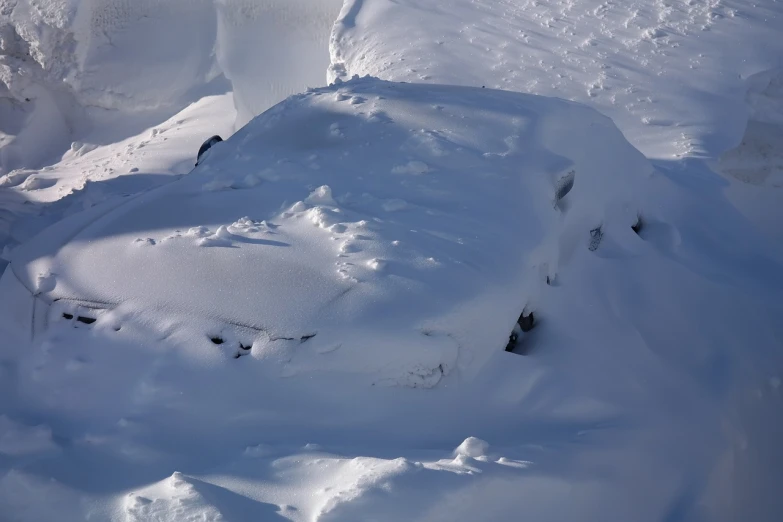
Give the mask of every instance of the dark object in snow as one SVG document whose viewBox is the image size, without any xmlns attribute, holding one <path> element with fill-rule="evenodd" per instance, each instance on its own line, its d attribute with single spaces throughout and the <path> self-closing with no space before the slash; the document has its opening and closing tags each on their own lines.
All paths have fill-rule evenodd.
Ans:
<svg viewBox="0 0 783 522">
<path fill-rule="evenodd" d="M 524 311 L 523 312 L 518 319 L 517 323 L 520 327 L 523 332 L 529 332 L 534 328 L 535 324 L 535 319 L 533 311 L 526 315 Z"/>
<path fill-rule="evenodd" d="M 239 345 L 239 351 L 233 355 L 234 359 L 238 359 L 249 354 L 252 348 L 252 343 L 248 345 L 246 345 L 240 342 Z"/>
<path fill-rule="evenodd" d="M 574 185 L 575 179 L 575 171 L 571 170 L 564 176 L 557 180 L 555 187 L 555 195 L 554 200 L 556 204 L 566 196 L 572 189 Z"/>
<path fill-rule="evenodd" d="M 529 332 L 536 326 L 535 317 L 533 312 L 527 313 L 523 311 L 519 318 L 510 335 L 509 340 L 504 351 L 525 355 L 525 353 L 515 352 L 515 350 L 519 345 L 520 332 L 525 333 Z"/>
<path fill-rule="evenodd" d="M 70 320 L 76 319 L 76 321 L 87 325 L 90 325 L 96 322 L 97 318 L 85 316 L 80 315 L 76 317 L 72 314 L 67 312 L 62 314 L 63 319 Z"/>
<path fill-rule="evenodd" d="M 589 251 L 596 251 L 600 244 L 603 236 L 602 227 L 600 226 L 593 229 L 590 232 L 591 239 L 589 245 Z"/>
<path fill-rule="evenodd" d="M 637 220 L 635 224 L 631 227 L 634 232 L 638 235 L 639 235 L 643 227 L 643 222 L 641 216 L 637 216 Z"/>
<path fill-rule="evenodd" d="M 197 161 L 195 167 L 199 165 L 202 157 L 206 152 L 216 144 L 221 142 L 224 140 L 218 135 L 214 135 L 205 141 L 201 146 L 198 152 L 197 157 Z"/>
<path fill-rule="evenodd" d="M 213 336 L 211 337 L 210 338 L 211 342 L 216 345 L 220 345 L 224 343 L 224 339 L 218 336 Z"/>
</svg>

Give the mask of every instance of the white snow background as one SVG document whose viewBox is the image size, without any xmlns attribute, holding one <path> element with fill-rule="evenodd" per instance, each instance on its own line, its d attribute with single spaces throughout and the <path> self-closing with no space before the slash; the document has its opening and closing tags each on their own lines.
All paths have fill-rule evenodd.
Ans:
<svg viewBox="0 0 783 522">
<path fill-rule="evenodd" d="M 0 0 L 0 349 L 0 521 L 327 520 L 777 521 L 783 517 L 783 404 L 780 386 L 783 373 L 783 4 L 774 0 L 657 0 L 648 2 L 577 0 Z M 503 350 L 522 312 L 536 314 L 536 328 L 520 334 L 514 353 Z M 193 170 L 198 145 L 215 133 L 226 138 Z"/>
</svg>

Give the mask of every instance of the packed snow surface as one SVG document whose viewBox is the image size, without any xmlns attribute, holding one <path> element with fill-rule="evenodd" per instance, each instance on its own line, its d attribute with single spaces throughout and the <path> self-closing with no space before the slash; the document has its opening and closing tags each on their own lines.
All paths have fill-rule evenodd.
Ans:
<svg viewBox="0 0 783 522">
<path fill-rule="evenodd" d="M 305 520 L 779 521 L 783 515 L 783 396 L 783 252 L 781 184 L 783 124 L 783 4 L 774 0 L 603 1 L 599 0 L 0 0 L 0 270 L 9 264 L 0 281 L 0 521 Z M 285 97 L 325 81 L 343 82 L 291 97 L 210 150 L 192 173 L 199 144 L 216 133 L 224 137 Z"/>
</svg>

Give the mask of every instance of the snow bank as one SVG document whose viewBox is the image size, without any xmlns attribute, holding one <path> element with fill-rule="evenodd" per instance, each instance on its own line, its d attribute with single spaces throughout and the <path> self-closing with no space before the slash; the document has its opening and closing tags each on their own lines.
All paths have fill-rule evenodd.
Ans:
<svg viewBox="0 0 783 522">
<path fill-rule="evenodd" d="M 780 65 L 783 43 L 779 33 L 783 10 L 779 2 L 739 2 L 731 4 L 710 1 L 660 2 L 649 4 L 567 0 L 504 2 L 489 0 L 347 0 L 332 35 L 330 79 L 368 74 L 393 81 L 422 82 L 490 87 L 564 98 L 586 103 L 611 117 L 633 145 L 650 157 L 669 159 L 693 155 L 716 156 L 739 142 L 746 121 L 745 78 Z"/>
<path fill-rule="evenodd" d="M 290 95 L 325 83 L 327 68 L 330 62 L 328 47 L 331 29 L 344 0 L 217 0 L 218 27 L 216 55 L 219 68 L 232 83 L 237 111 L 237 128 L 242 126 L 255 116 Z"/>
<path fill-rule="evenodd" d="M 746 101 L 749 114 L 744 133 L 738 144 L 725 152 L 713 163 L 715 170 L 723 174 L 731 184 L 726 190 L 727 196 L 745 216 L 758 225 L 758 230 L 773 240 L 783 256 L 783 232 L 779 225 L 783 220 L 783 69 L 777 68 L 757 74 L 748 79 Z"/>
<path fill-rule="evenodd" d="M 22 167 L 37 167 L 63 153 L 74 139 L 95 122 L 89 115 L 97 108 L 130 112 L 161 111 L 170 116 L 214 87 L 212 82 L 223 76 L 230 80 L 238 113 L 238 126 L 287 96 L 308 87 L 323 84 L 329 60 L 328 41 L 331 26 L 343 1 L 337 0 L 48 0 L 40 3 L 24 0 L 3 5 L 0 17 L 0 172 Z"/>
</svg>

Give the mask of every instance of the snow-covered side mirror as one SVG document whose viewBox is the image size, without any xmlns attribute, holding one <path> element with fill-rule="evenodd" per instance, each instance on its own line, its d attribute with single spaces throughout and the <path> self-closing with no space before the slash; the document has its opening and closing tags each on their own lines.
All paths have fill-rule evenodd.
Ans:
<svg viewBox="0 0 783 522">
<path fill-rule="evenodd" d="M 202 158 L 206 152 L 216 144 L 223 141 L 219 135 L 214 135 L 208 139 L 203 143 L 199 149 L 197 156 L 197 161 L 195 165 L 197 167 L 200 163 Z"/>
</svg>

